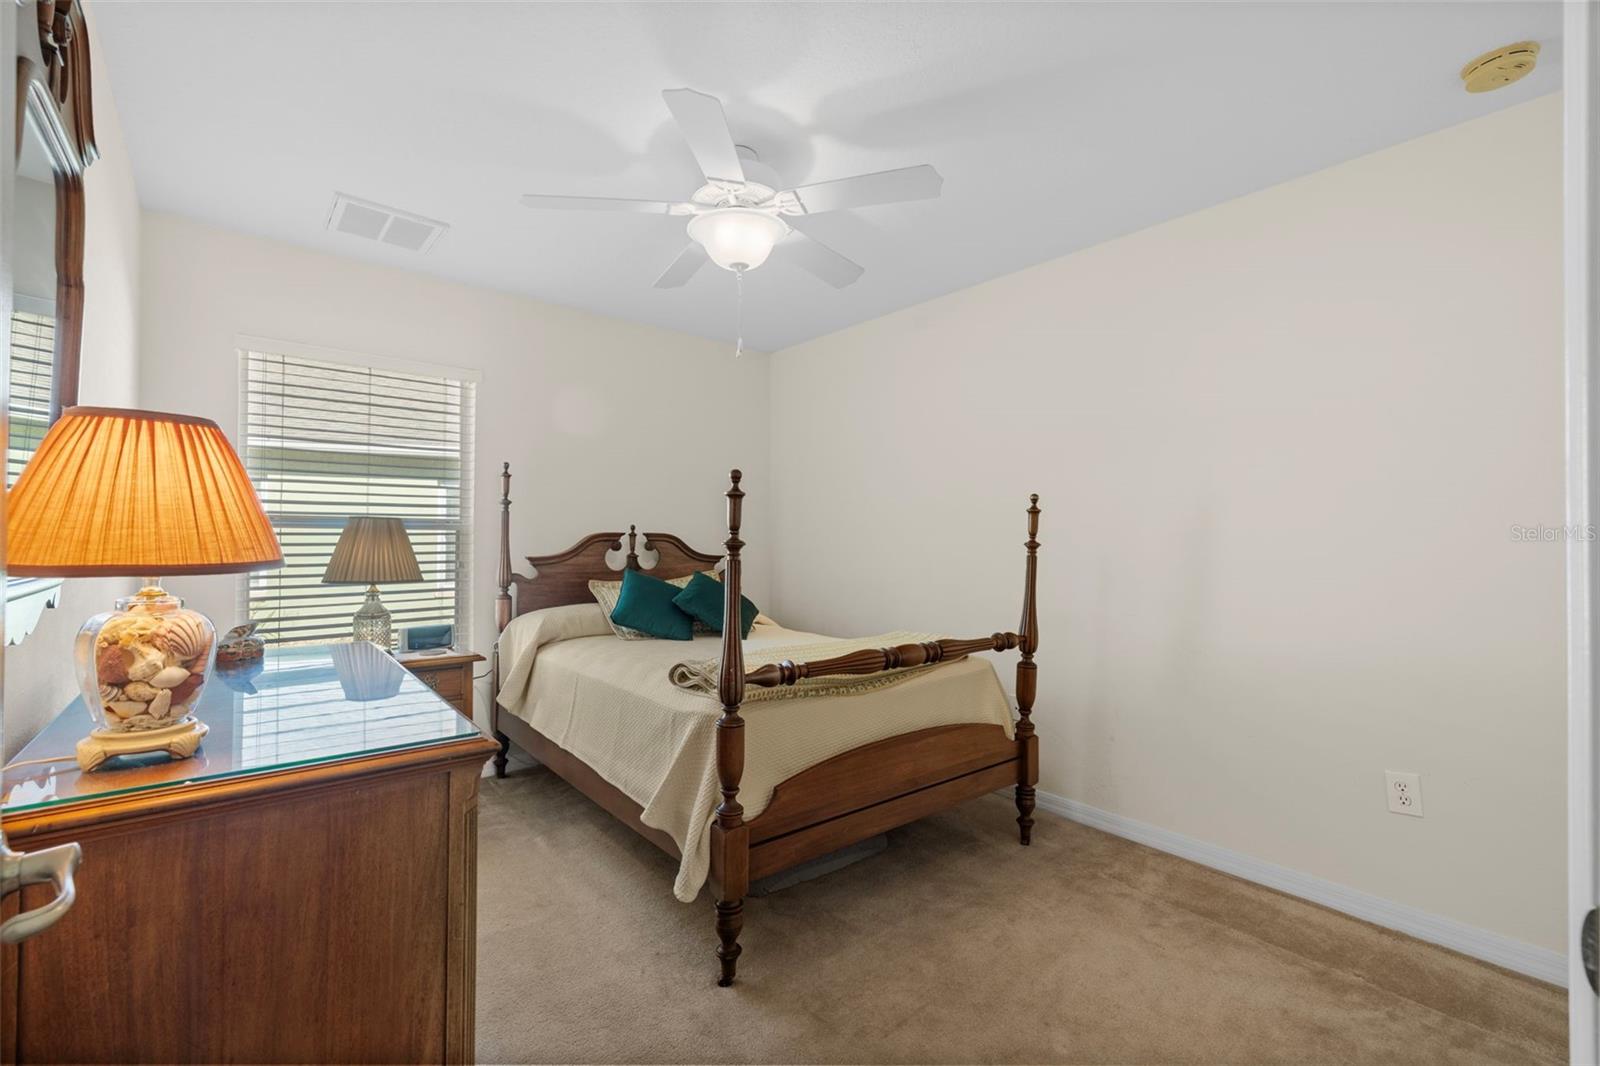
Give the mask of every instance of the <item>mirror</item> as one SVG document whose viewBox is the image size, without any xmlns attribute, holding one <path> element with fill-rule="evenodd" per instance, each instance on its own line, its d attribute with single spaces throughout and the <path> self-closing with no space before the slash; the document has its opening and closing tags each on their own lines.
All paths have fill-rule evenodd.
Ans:
<svg viewBox="0 0 1600 1066">
<path fill-rule="evenodd" d="M 14 188 L 10 216 L 0 222 L 10 235 L 8 258 L 13 286 L 5 365 L 8 384 L 5 486 L 9 489 L 61 410 L 77 404 L 83 309 L 84 206 L 83 172 L 98 156 L 93 133 L 87 34 L 78 0 L 35 0 L 17 4 L 16 115 L 6 117 L 14 122 Z M 59 594 L 60 579 L 13 579 L 6 581 L 5 626 L 7 644 L 19 643 Z"/>
</svg>

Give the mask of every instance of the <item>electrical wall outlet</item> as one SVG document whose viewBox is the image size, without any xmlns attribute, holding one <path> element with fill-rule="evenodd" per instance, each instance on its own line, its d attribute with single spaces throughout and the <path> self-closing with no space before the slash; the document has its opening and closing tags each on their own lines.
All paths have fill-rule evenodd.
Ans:
<svg viewBox="0 0 1600 1066">
<path fill-rule="evenodd" d="M 1393 813 L 1418 817 L 1424 816 L 1419 774 L 1411 773 L 1386 771 L 1385 780 L 1388 808 Z"/>
</svg>

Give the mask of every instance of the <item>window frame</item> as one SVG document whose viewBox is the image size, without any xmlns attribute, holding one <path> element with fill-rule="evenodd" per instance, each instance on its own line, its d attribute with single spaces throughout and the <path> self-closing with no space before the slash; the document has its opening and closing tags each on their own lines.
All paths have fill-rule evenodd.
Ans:
<svg viewBox="0 0 1600 1066">
<path fill-rule="evenodd" d="M 463 405 L 463 418 L 459 522 L 446 519 L 406 520 L 408 530 L 452 529 L 457 532 L 455 599 L 456 643 L 465 647 L 471 642 L 473 594 L 473 539 L 476 527 L 472 503 L 477 441 L 476 392 L 482 381 L 482 373 L 475 369 L 305 344 L 240 333 L 234 340 L 238 401 L 236 446 L 248 470 L 250 385 L 247 369 L 250 354 L 302 359 L 377 371 L 447 379 L 469 387 L 470 401 Z M 235 585 L 236 612 L 241 621 L 249 618 L 251 574 L 241 574 Z M 263 502 L 270 519 L 277 515 Z M 328 527 L 343 528 L 341 519 Z"/>
</svg>

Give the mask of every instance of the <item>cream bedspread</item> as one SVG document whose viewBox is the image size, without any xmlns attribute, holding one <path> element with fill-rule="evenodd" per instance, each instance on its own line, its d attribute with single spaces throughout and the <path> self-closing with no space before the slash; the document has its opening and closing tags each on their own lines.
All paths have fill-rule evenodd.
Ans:
<svg viewBox="0 0 1600 1066">
<path fill-rule="evenodd" d="M 710 830 L 717 800 L 715 723 L 722 710 L 716 700 L 675 688 L 668 679 L 669 668 L 683 660 L 718 656 L 721 636 L 700 635 L 691 642 L 617 639 L 597 603 L 533 611 L 512 621 L 500 638 L 502 681 L 498 704 L 580 759 L 643 808 L 642 822 L 670 834 L 683 856 L 673 890 L 678 900 L 693 901 L 708 876 Z M 895 735 L 946 724 L 994 722 L 1012 735 L 1011 709 L 991 662 L 975 657 L 944 665 L 890 687 L 857 695 L 762 702 L 745 705 L 745 767 L 738 796 L 747 820 L 762 813 L 779 782 L 844 751 Z M 746 651 L 835 639 L 758 623 L 745 643 Z"/>
</svg>

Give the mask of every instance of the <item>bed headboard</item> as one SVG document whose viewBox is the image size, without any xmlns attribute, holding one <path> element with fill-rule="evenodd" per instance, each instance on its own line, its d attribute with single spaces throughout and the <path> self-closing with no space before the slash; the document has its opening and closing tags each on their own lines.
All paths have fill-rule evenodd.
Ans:
<svg viewBox="0 0 1600 1066">
<path fill-rule="evenodd" d="M 592 580 L 619 580 L 624 569 L 642 570 L 667 580 L 714 568 L 721 563 L 723 555 L 697 552 L 676 535 L 657 532 L 638 533 L 635 526 L 623 532 L 600 532 L 587 535 L 565 551 L 525 558 L 534 571 L 532 577 L 516 573 L 512 568 L 509 541 L 509 463 L 503 464 L 502 481 L 499 583 L 500 590 L 496 605 L 497 625 L 502 631 L 512 618 L 530 611 L 554 606 L 594 602 L 587 583 Z M 607 555 L 624 552 L 624 541 L 627 545 L 621 568 L 612 565 Z M 653 555 L 653 566 L 641 563 L 641 551 L 647 563 Z"/>
</svg>

